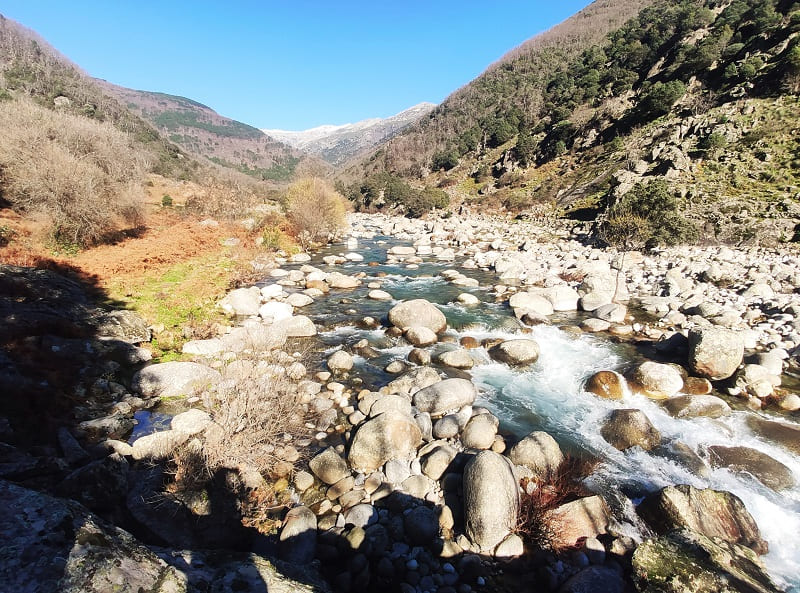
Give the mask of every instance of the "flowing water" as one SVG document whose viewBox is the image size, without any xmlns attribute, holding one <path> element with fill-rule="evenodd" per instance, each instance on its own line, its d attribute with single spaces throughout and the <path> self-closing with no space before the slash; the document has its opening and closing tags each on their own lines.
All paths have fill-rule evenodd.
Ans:
<svg viewBox="0 0 800 593">
<path fill-rule="evenodd" d="M 800 460 L 785 449 L 755 435 L 748 427 L 745 419 L 754 412 L 740 410 L 720 419 L 674 419 L 656 403 L 641 396 L 630 395 L 620 402 L 601 399 L 582 390 L 585 379 L 596 371 L 607 369 L 623 370 L 634 358 L 634 351 L 594 335 L 574 336 L 553 326 L 535 326 L 531 337 L 540 344 L 541 356 L 532 369 L 521 371 L 493 362 L 482 347 L 471 351 L 478 363 L 469 373 L 482 392 L 477 404 L 485 406 L 501 419 L 501 429 L 521 437 L 533 430 L 547 430 L 568 450 L 586 453 L 602 460 L 586 483 L 595 491 L 611 499 L 627 501 L 629 511 L 644 495 L 667 485 L 684 484 L 733 492 L 740 497 L 756 520 L 771 550 L 764 560 L 774 577 L 793 593 L 800 592 L 800 547 L 795 544 L 800 528 L 800 486 L 778 494 L 748 475 L 715 468 L 704 478 L 694 474 L 673 456 L 658 456 L 637 448 L 624 452 L 614 449 L 599 435 L 604 418 L 613 408 L 638 408 L 644 411 L 666 440 L 683 442 L 705 459 L 708 445 L 741 445 L 760 450 L 789 467 L 800 479 Z M 365 261 L 335 267 L 351 275 L 363 270 L 368 276 L 360 288 L 350 291 L 333 291 L 302 311 L 325 328 L 320 336 L 328 351 L 365 339 L 380 352 L 380 358 L 369 360 L 356 356 L 356 372 L 366 386 L 377 389 L 392 378 L 382 370 L 391 360 L 404 359 L 412 347 L 395 343 L 380 330 L 359 329 L 356 322 L 366 315 L 383 320 L 394 303 L 368 300 L 366 282 L 376 280 L 396 299 L 424 298 L 439 305 L 448 318 L 448 336 L 456 339 L 468 335 L 478 339 L 519 337 L 519 326 L 507 305 L 497 303 L 488 289 L 496 281 L 494 276 L 481 270 L 461 270 L 464 274 L 479 281 L 483 288 L 468 288 L 451 285 L 438 275 L 442 270 L 459 267 L 457 262 L 443 264 L 432 259 L 411 270 L 402 264 L 386 265 L 386 249 L 400 242 L 384 237 L 360 241 L 357 251 Z M 466 307 L 453 303 L 461 292 L 474 293 L 482 302 L 476 307 Z M 311 263 L 331 272 L 320 259 L 324 255 L 344 253 L 340 245 L 317 255 Z M 577 321 L 575 315 L 553 320 L 557 323 Z M 453 348 L 453 344 L 439 344 L 436 349 Z M 380 262 L 380 266 L 369 266 L 370 261 Z"/>
</svg>

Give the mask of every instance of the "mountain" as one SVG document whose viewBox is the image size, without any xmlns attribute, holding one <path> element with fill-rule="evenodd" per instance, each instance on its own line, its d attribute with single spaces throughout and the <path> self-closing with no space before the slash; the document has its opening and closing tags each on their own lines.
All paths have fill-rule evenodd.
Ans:
<svg viewBox="0 0 800 593">
<path fill-rule="evenodd" d="M 135 90 L 118 86 L 102 81 L 98 81 L 108 93 L 116 97 L 135 113 L 152 124 L 171 141 L 193 155 L 205 158 L 221 166 L 234 169 L 264 181 L 285 182 L 297 177 L 307 175 L 325 175 L 331 167 L 319 160 L 273 138 L 256 128 L 220 115 L 209 107 L 193 100 L 163 93 Z"/>
<path fill-rule="evenodd" d="M 324 125 L 302 131 L 290 131 L 271 129 L 264 129 L 264 133 L 293 147 L 318 156 L 334 166 L 340 166 L 355 157 L 378 146 L 396 135 L 409 126 L 430 113 L 437 105 L 429 103 L 421 103 L 390 117 L 366 119 L 356 123 L 340 125 Z"/>
<path fill-rule="evenodd" d="M 775 242 L 800 240 L 800 93 L 800 11 L 797 4 L 781 0 L 660 0 L 628 3 L 596 2 L 555 28 L 512 51 L 473 82 L 451 95 L 427 117 L 342 174 L 342 182 L 353 181 L 349 195 L 362 206 L 375 207 L 375 195 L 387 204 L 404 202 L 391 197 L 404 185 L 444 188 L 454 202 L 483 209 L 489 207 L 583 220 L 621 219 L 625 208 L 628 224 L 655 225 L 649 212 L 656 202 L 680 214 L 681 228 L 671 227 L 671 236 L 651 230 L 663 240 L 698 239 L 731 242 Z"/>
</svg>

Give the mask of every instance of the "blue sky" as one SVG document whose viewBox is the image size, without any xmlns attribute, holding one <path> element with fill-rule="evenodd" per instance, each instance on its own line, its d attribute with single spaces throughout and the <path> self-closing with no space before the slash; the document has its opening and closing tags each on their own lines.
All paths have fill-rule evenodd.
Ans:
<svg viewBox="0 0 800 593">
<path fill-rule="evenodd" d="M 261 128 L 304 129 L 323 124 L 341 124 L 371 117 L 386 117 L 422 101 L 441 102 L 448 94 L 473 79 L 507 51 L 580 10 L 589 0 L 479 2 L 470 0 L 380 2 L 244 1 L 189 2 L 140 0 L 71 1 L 2 0 L 0 13 L 34 30 L 91 75 L 127 87 L 181 95 L 202 102 L 224 115 Z"/>
</svg>

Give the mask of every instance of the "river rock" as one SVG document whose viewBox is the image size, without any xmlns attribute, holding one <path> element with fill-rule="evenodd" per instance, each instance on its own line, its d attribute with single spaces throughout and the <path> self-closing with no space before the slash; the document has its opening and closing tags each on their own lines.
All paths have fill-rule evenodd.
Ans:
<svg viewBox="0 0 800 593">
<path fill-rule="evenodd" d="M 144 342 L 149 342 L 151 338 L 151 332 L 146 321 L 140 315 L 134 311 L 126 310 L 115 310 L 102 313 L 97 320 L 97 325 L 95 331 L 96 336 L 104 339 L 112 338 L 126 342 L 130 344 L 136 344 Z"/>
<path fill-rule="evenodd" d="M 595 318 L 587 318 L 580 323 L 580 328 L 584 331 L 594 333 L 608 331 L 611 327 L 611 323 Z"/>
<path fill-rule="evenodd" d="M 578 303 L 580 296 L 577 291 L 569 286 L 565 285 L 558 285 L 542 290 L 542 295 L 551 302 L 554 311 L 559 312 L 570 311 L 574 311 L 578 309 Z"/>
<path fill-rule="evenodd" d="M 710 395 L 685 395 L 674 397 L 664 401 L 663 405 L 668 412 L 673 416 L 677 418 L 685 418 L 704 417 L 717 418 L 731 413 L 731 408 L 725 401 L 718 397 Z"/>
<path fill-rule="evenodd" d="M 435 438 L 442 439 L 454 438 L 458 435 L 460 428 L 458 417 L 454 414 L 448 414 L 436 421 L 433 426 L 432 433 Z"/>
<path fill-rule="evenodd" d="M 192 362 L 179 362 L 175 361 L 151 365 L 135 373 L 132 379 L 131 387 L 145 397 L 159 396 L 164 397 L 171 397 L 192 395 L 210 387 L 220 380 L 221 376 L 219 372 L 204 365 Z"/>
<path fill-rule="evenodd" d="M 5 481 L 0 481 L 0 536 L 7 551 L 3 553 L 0 565 L 0 590 L 11 592 L 57 591 L 67 593 L 100 593 L 108 591 L 131 593 L 142 591 L 157 593 L 182 593 L 187 591 L 188 583 L 186 577 L 167 564 L 125 531 L 109 524 L 76 503 L 17 486 Z"/>
<path fill-rule="evenodd" d="M 708 537 L 689 529 L 680 529 L 659 537 L 647 540 L 637 547 L 632 557 L 633 579 L 639 591 L 658 591 L 664 593 L 778 593 L 778 589 L 771 579 L 761 559 L 749 548 L 714 537 Z"/>
<path fill-rule="evenodd" d="M 379 516 L 376 508 L 370 504 L 364 503 L 360 503 L 348 509 L 344 514 L 344 520 L 346 525 L 351 525 L 362 528 L 365 528 L 378 522 Z"/>
<path fill-rule="evenodd" d="M 393 325 L 402 329 L 415 326 L 419 326 L 426 327 L 438 334 L 446 329 L 447 323 L 445 316 L 435 305 L 424 299 L 413 299 L 415 300 L 406 301 L 395 306 L 389 311 L 388 316 L 389 322 Z"/>
<path fill-rule="evenodd" d="M 297 564 L 306 564 L 313 561 L 316 553 L 317 533 L 317 518 L 311 510 L 304 506 L 298 506 L 289 510 L 285 517 L 283 527 L 280 533 L 278 547 L 280 559 Z"/>
<path fill-rule="evenodd" d="M 460 293 L 457 298 L 457 302 L 465 306 L 472 306 L 477 305 L 481 302 L 476 296 L 470 293 Z"/>
<path fill-rule="evenodd" d="M 435 344 L 438 340 L 437 334 L 431 328 L 420 326 L 413 326 L 406 329 L 404 333 L 405 339 L 411 344 L 416 347 L 423 347 Z"/>
<path fill-rule="evenodd" d="M 627 315 L 627 309 L 624 305 L 613 303 L 603 305 L 592 311 L 592 316 L 611 323 L 623 323 Z"/>
<path fill-rule="evenodd" d="M 638 366 L 634 371 L 631 378 L 635 389 L 640 390 L 647 396 L 654 399 L 663 399 L 671 397 L 680 392 L 683 386 L 683 379 L 679 371 L 673 366 L 650 361 L 646 361 Z"/>
<path fill-rule="evenodd" d="M 463 475 L 464 515 L 466 536 L 482 550 L 492 550 L 515 529 L 519 510 L 519 495 L 517 483 L 508 460 L 493 451 L 481 451 L 467 463 Z"/>
<path fill-rule="evenodd" d="M 352 355 L 351 355 L 343 350 L 338 350 L 331 355 L 327 360 L 327 365 L 330 371 L 335 374 L 350 371 L 353 367 L 354 361 Z"/>
<path fill-rule="evenodd" d="M 289 304 L 294 308 L 301 308 L 309 305 L 313 303 L 314 299 L 306 294 L 298 293 L 293 293 L 287 297 L 285 302 Z"/>
<path fill-rule="evenodd" d="M 120 500 L 124 500 L 127 493 L 129 464 L 124 456 L 115 453 L 89 463 L 78 468 L 69 474 L 56 487 L 55 493 L 59 496 L 72 499 L 78 501 L 94 512 L 113 512 L 118 506 Z"/>
<path fill-rule="evenodd" d="M 261 318 L 275 322 L 287 319 L 293 316 L 294 309 L 291 304 L 284 302 L 270 301 L 260 306 L 258 313 Z"/>
<path fill-rule="evenodd" d="M 402 395 L 411 396 L 420 390 L 440 382 L 442 379 L 435 370 L 429 367 L 425 366 L 413 369 L 390 382 L 386 387 L 387 392 Z"/>
<path fill-rule="evenodd" d="M 220 307 L 227 313 L 231 315 L 242 316 L 253 316 L 258 315 L 259 308 L 261 304 L 261 293 L 258 287 L 250 287 L 236 289 L 227 294 L 220 303 Z"/>
<path fill-rule="evenodd" d="M 761 436 L 778 443 L 794 453 L 800 456 L 800 425 L 796 424 L 765 419 L 751 414 L 747 419 L 747 423 L 749 428 Z"/>
<path fill-rule="evenodd" d="M 369 292 L 367 296 L 369 299 L 381 301 L 388 301 L 393 300 L 392 295 L 385 291 L 377 289 L 374 289 Z"/>
<path fill-rule="evenodd" d="M 489 349 L 489 354 L 492 359 L 502 362 L 511 366 L 525 366 L 533 363 L 538 359 L 540 352 L 538 343 L 533 340 L 525 339 L 513 339 L 504 341 Z"/>
<path fill-rule="evenodd" d="M 411 415 L 412 411 L 411 403 L 407 397 L 395 394 L 383 394 L 376 399 L 369 410 L 369 416 L 374 417 L 389 410 L 397 411 L 406 414 Z"/>
<path fill-rule="evenodd" d="M 412 416 L 393 410 L 389 410 L 363 423 L 356 432 L 351 441 L 348 459 L 351 466 L 360 470 L 371 471 L 375 470 L 391 459 L 405 459 L 413 456 L 422 441 L 421 431 Z"/>
<path fill-rule="evenodd" d="M 434 417 L 442 415 L 451 410 L 459 409 L 464 406 L 472 404 L 477 396 L 477 389 L 471 381 L 460 378 L 451 378 L 437 382 L 414 393 L 412 401 L 419 411 L 430 413 Z"/>
<path fill-rule="evenodd" d="M 494 443 L 497 433 L 499 425 L 499 421 L 497 417 L 489 413 L 475 415 L 469 420 L 464 428 L 461 438 L 464 447 L 478 449 L 490 449 Z"/>
<path fill-rule="evenodd" d="M 628 585 L 621 572 L 611 567 L 603 566 L 590 566 L 585 568 L 570 578 L 558 589 L 558 593 L 625 593 L 629 590 Z"/>
<path fill-rule="evenodd" d="M 181 431 L 173 430 L 167 430 L 154 433 L 138 438 L 132 445 L 132 457 L 136 460 L 148 459 L 154 461 L 164 460 L 170 457 L 175 449 L 187 441 L 190 435 Z"/>
<path fill-rule="evenodd" d="M 538 479 L 545 480 L 555 476 L 565 459 L 559 445 L 551 435 L 543 431 L 534 431 L 513 446 L 508 453 L 509 459 L 516 465 L 522 465 L 531 470 Z"/>
<path fill-rule="evenodd" d="M 688 528 L 709 537 L 718 537 L 727 542 L 744 545 L 760 554 L 765 554 L 768 550 L 767 542 L 762 539 L 758 527 L 740 499 L 732 493 L 707 489 L 697 489 L 689 485 L 669 486 L 647 496 L 637 509 L 638 513 L 656 533 L 663 535 L 675 529 Z"/>
<path fill-rule="evenodd" d="M 359 279 L 337 272 L 332 272 L 327 275 L 327 283 L 331 288 L 338 289 L 350 289 L 358 287 L 361 283 Z"/>
<path fill-rule="evenodd" d="M 509 305 L 515 312 L 528 313 L 534 313 L 538 315 L 547 316 L 552 315 L 554 311 L 552 303 L 543 296 L 526 292 L 518 292 L 511 296 L 509 300 Z M 521 317 L 521 315 L 516 316 Z"/>
<path fill-rule="evenodd" d="M 584 387 L 586 391 L 607 399 L 622 399 L 627 391 L 627 383 L 624 377 L 620 374 L 614 371 L 605 370 L 597 372 L 588 379 Z"/>
<path fill-rule="evenodd" d="M 275 323 L 270 327 L 275 329 L 275 331 L 281 332 L 287 337 L 311 337 L 317 335 L 317 330 L 315 325 L 309 317 L 302 315 L 296 315 L 289 318 L 283 319 Z"/>
<path fill-rule="evenodd" d="M 619 450 L 625 450 L 631 447 L 638 446 L 645 450 L 650 450 L 658 446 L 661 441 L 661 435 L 642 411 L 637 409 L 618 409 L 612 411 L 601 430 L 601 434 L 606 441 Z"/>
<path fill-rule="evenodd" d="M 589 496 L 561 505 L 544 513 L 542 520 L 545 524 L 553 527 L 550 537 L 550 544 L 559 549 L 576 547 L 580 541 L 589 538 L 595 538 L 606 533 L 612 518 L 612 514 L 608 506 L 600 496 Z"/>
<path fill-rule="evenodd" d="M 689 331 L 689 356 L 688 360 L 691 371 L 697 375 L 715 381 L 728 378 L 733 375 L 743 360 L 744 346 L 744 340 L 739 333 L 724 329 L 713 327 L 715 328 L 702 328 Z"/>
<path fill-rule="evenodd" d="M 217 338 L 210 338 L 212 339 L 198 340 L 192 340 L 185 343 L 182 347 L 182 353 L 197 356 L 211 356 L 223 352 L 225 348 L 223 341 Z"/>
<path fill-rule="evenodd" d="M 328 447 L 320 453 L 315 456 L 309 463 L 309 467 L 315 476 L 321 480 L 325 484 L 332 485 L 351 474 L 346 462 L 336 451 L 333 447 Z"/>
<path fill-rule="evenodd" d="M 433 480 L 439 480 L 446 471 L 457 455 L 457 451 L 450 445 L 444 441 L 437 441 L 428 445 L 420 451 L 428 450 L 428 452 L 424 453 L 421 460 L 421 468 L 424 475 Z"/>
<path fill-rule="evenodd" d="M 413 348 L 408 355 L 408 359 L 411 363 L 422 366 L 429 365 L 431 362 L 431 354 L 427 351 L 423 349 L 419 348 Z"/>
<path fill-rule="evenodd" d="M 725 467 L 734 471 L 740 471 L 749 473 L 768 487 L 774 490 L 779 491 L 792 488 L 796 485 L 796 481 L 790 468 L 766 454 L 748 447 L 715 445 L 708 448 L 711 464 L 715 467 Z"/>
<path fill-rule="evenodd" d="M 450 367 L 460 369 L 470 369 L 475 365 L 474 361 L 467 350 L 463 349 L 444 351 L 438 355 L 437 358 L 438 363 Z"/>
<path fill-rule="evenodd" d="M 710 395 L 714 387 L 708 379 L 699 377 L 685 377 L 684 382 L 683 391 L 689 395 Z"/>
</svg>

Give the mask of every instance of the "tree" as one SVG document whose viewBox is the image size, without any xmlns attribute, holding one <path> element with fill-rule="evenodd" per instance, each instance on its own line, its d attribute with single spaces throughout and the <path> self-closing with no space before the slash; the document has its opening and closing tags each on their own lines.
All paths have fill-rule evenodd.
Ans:
<svg viewBox="0 0 800 593">
<path fill-rule="evenodd" d="M 654 117 L 658 117 L 669 112 L 672 107 L 686 92 L 686 88 L 684 84 L 677 80 L 673 80 L 666 83 L 657 82 L 653 85 L 642 98 L 639 104 L 640 113 L 644 116 Z"/>
<path fill-rule="evenodd" d="M 327 181 L 316 178 L 307 178 L 298 181 L 289 186 L 286 196 L 286 207 L 287 217 L 295 228 L 299 240 L 304 249 L 312 243 L 326 241 L 337 236 L 346 226 L 346 200 Z"/>
</svg>

